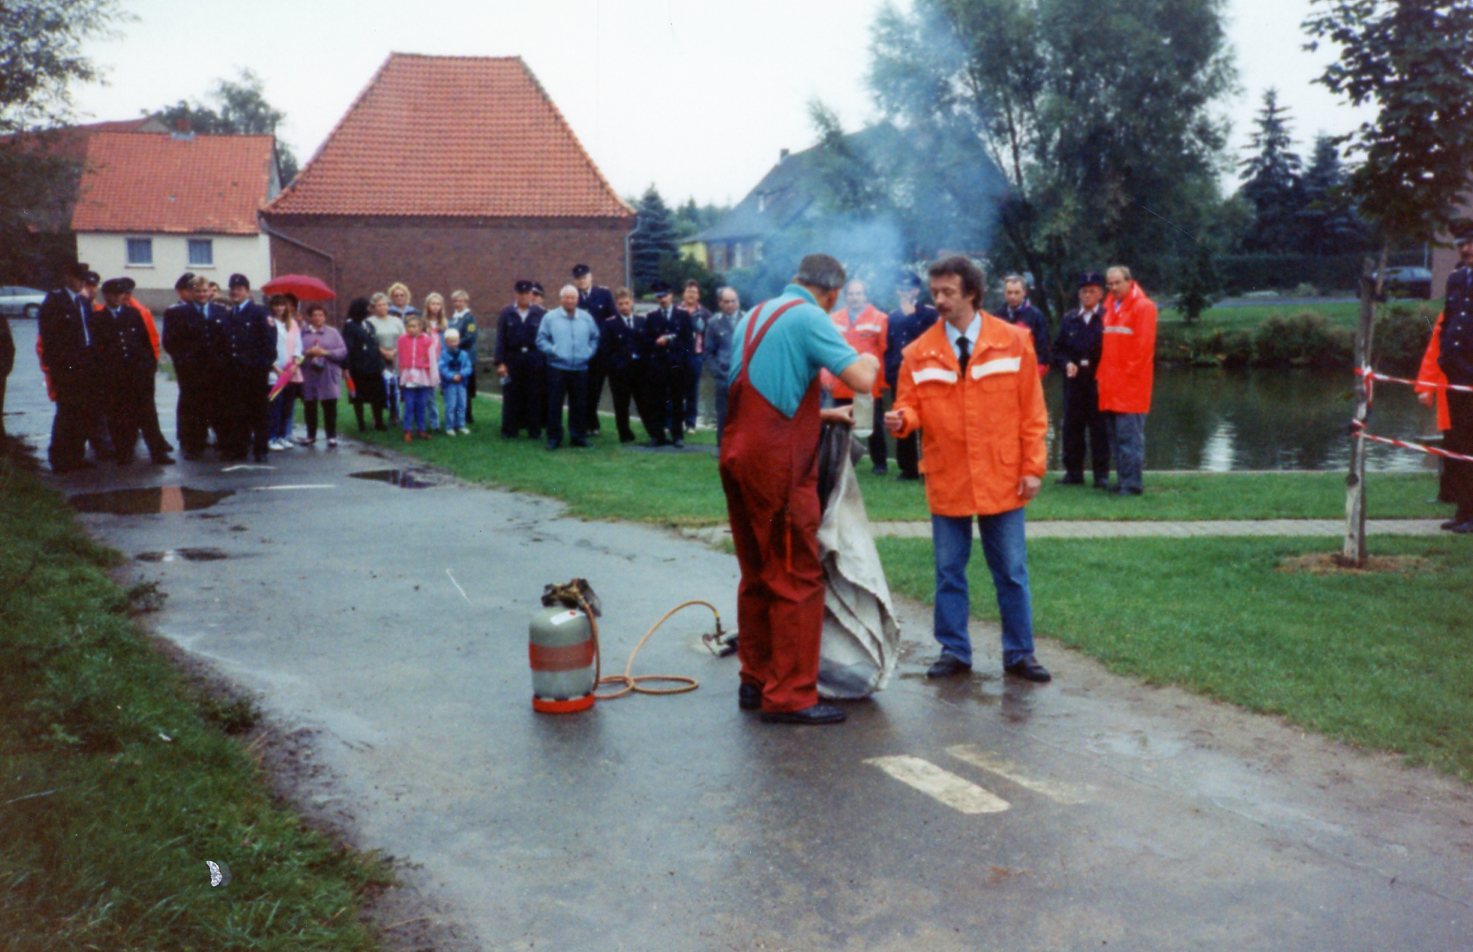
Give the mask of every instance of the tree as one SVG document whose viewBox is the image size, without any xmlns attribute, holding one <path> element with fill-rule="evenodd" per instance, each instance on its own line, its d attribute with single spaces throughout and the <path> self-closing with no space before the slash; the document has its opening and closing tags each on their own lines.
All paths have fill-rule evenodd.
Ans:
<svg viewBox="0 0 1473 952">
<path fill-rule="evenodd" d="M 874 29 L 869 83 L 882 110 L 907 136 L 931 169 L 923 199 L 940 212 L 937 229 L 953 247 L 976 249 L 991 245 L 993 222 L 978 214 L 977 157 L 985 154 L 1005 172 L 1010 190 L 1000 209 L 996 255 L 1004 265 L 1030 271 L 1060 309 L 1072 299 L 1076 272 L 1119 261 L 1128 263 L 1150 285 L 1190 248 L 1191 225 L 1219 203 L 1216 180 L 1226 127 L 1211 111 L 1216 99 L 1231 89 L 1234 75 L 1222 20 L 1223 0 L 1142 0 L 1128 5 L 1079 0 L 915 0 L 911 14 L 883 9 Z"/>
<path fill-rule="evenodd" d="M 631 237 L 631 270 L 636 294 L 646 293 L 652 283 L 660 277 L 663 258 L 678 258 L 678 244 L 670 211 L 655 186 L 651 184 L 635 205 L 638 217 L 636 230 Z"/>
<path fill-rule="evenodd" d="M 16 0 L 0 4 L 0 276 L 17 280 L 39 281 L 46 277 L 48 250 L 36 239 L 37 224 L 55 216 L 68 205 L 68 188 L 80 171 L 77 163 L 56 157 L 49 148 L 53 136 L 73 118 L 69 91 L 73 83 L 98 80 L 98 69 L 81 50 L 87 38 L 107 33 L 123 16 L 115 0 Z"/>
<path fill-rule="evenodd" d="M 1322 40 L 1339 48 L 1339 56 L 1316 81 L 1358 106 L 1374 103 L 1378 115 L 1341 140 L 1364 161 L 1349 173 L 1346 188 L 1363 214 L 1376 226 L 1383 239 L 1379 268 L 1368 260 L 1363 270 L 1361 315 L 1356 337 L 1356 366 L 1365 367 L 1373 350 L 1374 302 L 1391 243 L 1427 242 L 1452 227 L 1454 212 L 1469 190 L 1468 156 L 1473 155 L 1473 74 L 1466 57 L 1473 45 L 1473 5 L 1466 0 L 1420 0 L 1414 4 L 1395 0 L 1312 0 L 1316 11 L 1303 23 L 1313 51 Z M 1347 491 L 1347 529 L 1341 560 L 1359 566 L 1365 563 L 1364 441 L 1353 436 Z M 1355 426 L 1364 427 L 1369 412 L 1368 381 L 1357 378 Z"/>
<path fill-rule="evenodd" d="M 262 81 L 251 69 L 241 69 L 236 80 L 217 80 L 210 92 L 214 105 L 183 100 L 150 113 L 171 127 L 176 127 L 182 122 L 195 132 L 210 135 L 277 135 L 277 128 L 285 119 L 285 113 L 272 107 L 265 97 Z M 288 145 L 278 138 L 276 144 L 279 174 L 283 185 L 289 184 L 299 171 L 297 159 Z"/>
<path fill-rule="evenodd" d="M 1366 248 L 1371 240 L 1367 227 L 1356 211 L 1345 187 L 1346 174 L 1334 139 L 1324 134 L 1317 136 L 1310 164 L 1303 176 L 1302 205 L 1296 217 L 1297 247 L 1302 253 L 1329 255 L 1353 252 Z"/>
<path fill-rule="evenodd" d="M 1262 109 L 1255 122 L 1257 127 L 1247 147 L 1255 152 L 1239 163 L 1242 174 L 1241 194 L 1254 206 L 1256 217 L 1254 225 L 1244 242 L 1245 250 L 1283 252 L 1294 250 L 1297 241 L 1296 217 L 1303 205 L 1300 157 L 1293 152 L 1287 108 L 1278 105 L 1276 89 L 1270 88 L 1264 93 Z"/>
</svg>

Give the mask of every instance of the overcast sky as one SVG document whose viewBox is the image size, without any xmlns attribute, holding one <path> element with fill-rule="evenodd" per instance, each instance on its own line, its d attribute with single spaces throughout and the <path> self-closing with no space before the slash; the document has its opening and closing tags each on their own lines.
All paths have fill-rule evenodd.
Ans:
<svg viewBox="0 0 1473 952">
<path fill-rule="evenodd" d="M 668 201 L 735 202 L 754 186 L 785 147 L 798 152 L 815 141 L 806 103 L 817 96 L 836 110 L 846 129 L 856 129 L 876 115 L 864 84 L 871 23 L 884 0 L 377 0 L 254 0 L 250 2 L 123 0 L 137 18 L 88 50 L 108 75 L 108 84 L 77 88 L 75 102 L 84 120 L 122 119 L 178 100 L 204 98 L 215 81 L 248 66 L 262 77 L 267 99 L 288 116 L 279 133 L 305 164 L 390 52 L 467 55 L 520 55 L 525 59 L 614 187 L 624 196 L 636 196 L 653 182 Z M 1229 0 L 1231 39 L 1236 49 L 1242 90 L 1223 110 L 1232 121 L 1234 147 L 1243 144 L 1265 87 L 1277 86 L 1306 156 L 1315 132 L 1347 132 L 1360 118 L 1311 81 L 1328 57 L 1305 53 L 1301 28 L 1309 0 Z"/>
</svg>

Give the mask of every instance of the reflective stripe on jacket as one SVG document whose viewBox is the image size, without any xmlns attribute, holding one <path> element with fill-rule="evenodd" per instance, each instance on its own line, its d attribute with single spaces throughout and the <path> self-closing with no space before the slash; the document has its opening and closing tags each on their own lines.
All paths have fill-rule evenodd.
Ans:
<svg viewBox="0 0 1473 952">
<path fill-rule="evenodd" d="M 1046 465 L 1047 412 L 1030 333 L 984 312 L 980 335 L 964 374 L 940 320 L 904 350 L 895 407 L 905 421 L 896 437 L 905 437 L 919 427 L 922 431 L 922 461 L 928 504 L 932 513 L 945 516 L 993 515 L 1026 505 L 1018 490 L 1023 476 L 1043 477 Z"/>
<path fill-rule="evenodd" d="M 1096 373 L 1100 411 L 1139 414 L 1149 413 L 1154 373 L 1154 355 L 1157 321 L 1157 307 L 1133 281 L 1123 300 L 1119 301 L 1112 295 L 1106 300 L 1100 365 Z"/>
</svg>

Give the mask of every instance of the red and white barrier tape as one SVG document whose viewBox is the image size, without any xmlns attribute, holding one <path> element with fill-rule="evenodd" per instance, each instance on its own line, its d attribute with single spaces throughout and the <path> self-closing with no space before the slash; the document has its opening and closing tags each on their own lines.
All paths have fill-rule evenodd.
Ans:
<svg viewBox="0 0 1473 952">
<path fill-rule="evenodd" d="M 1358 421 L 1352 421 L 1351 426 L 1352 433 L 1355 437 L 1448 459 L 1473 463 L 1473 456 L 1463 455 L 1435 447 L 1430 447 L 1419 443 L 1389 438 L 1367 433 L 1364 428 L 1364 424 Z"/>
<path fill-rule="evenodd" d="M 1356 374 L 1370 379 L 1403 384 L 1431 389 L 1441 389 L 1473 393 L 1473 385 L 1462 385 L 1439 382 L 1394 377 L 1372 371 L 1369 367 L 1356 369 Z"/>
</svg>

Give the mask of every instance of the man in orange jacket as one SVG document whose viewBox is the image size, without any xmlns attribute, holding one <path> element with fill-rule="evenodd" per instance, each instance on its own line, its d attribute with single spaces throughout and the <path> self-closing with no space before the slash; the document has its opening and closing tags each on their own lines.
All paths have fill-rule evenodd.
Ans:
<svg viewBox="0 0 1473 952">
<path fill-rule="evenodd" d="M 1445 313 L 1439 313 L 1417 375 L 1419 383 L 1414 389 L 1422 405 L 1435 409 L 1437 428 L 1445 441 L 1452 426 L 1446 397 L 1448 392 L 1439 386 L 1447 384 L 1447 378 L 1439 366 L 1441 333 L 1444 325 Z M 1444 460 L 1440 473 L 1438 500 L 1444 502 L 1452 502 L 1447 483 L 1448 467 Z"/>
<path fill-rule="evenodd" d="M 1144 433 L 1145 417 L 1149 413 L 1154 372 L 1154 355 L 1157 320 L 1157 308 L 1131 276 L 1128 268 L 1118 265 L 1106 270 L 1106 283 L 1109 295 L 1105 305 L 1101 358 L 1096 378 L 1100 411 L 1104 414 L 1108 441 L 1117 473 L 1117 483 L 1113 492 L 1121 496 L 1143 493 Z"/>
<path fill-rule="evenodd" d="M 872 420 L 855 420 L 859 427 L 873 426 L 868 442 L 873 472 L 879 474 L 887 473 L 888 447 L 885 432 L 882 425 L 883 399 L 887 386 L 883 371 L 883 364 L 888 342 L 888 315 L 868 301 L 866 284 L 854 278 L 844 288 L 844 307 L 833 311 L 830 316 L 843 339 L 860 354 L 872 354 L 881 364 L 881 373 L 876 377 L 872 390 L 874 403 Z M 834 407 L 854 404 L 855 391 L 834 375 L 825 372 L 822 377 L 822 386 L 831 393 Z"/>
<path fill-rule="evenodd" d="M 1039 491 L 1046 464 L 1047 413 L 1030 332 L 979 310 L 985 285 L 981 270 L 966 257 L 956 256 L 934 262 L 929 270 L 931 292 L 941 319 L 904 350 L 895 407 L 884 419 L 887 430 L 902 438 L 919 428 L 922 434 L 922 462 L 935 551 L 934 633 L 943 653 L 927 672 L 929 677 L 951 676 L 972 670 L 972 649 L 968 634 L 969 600 L 966 568 L 971 552 L 971 523 L 976 516 L 1002 622 L 1003 667 L 1006 673 L 1043 683 L 1052 678 L 1034 655 L 1030 594 L 1026 555 L 1024 507 Z"/>
</svg>

